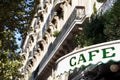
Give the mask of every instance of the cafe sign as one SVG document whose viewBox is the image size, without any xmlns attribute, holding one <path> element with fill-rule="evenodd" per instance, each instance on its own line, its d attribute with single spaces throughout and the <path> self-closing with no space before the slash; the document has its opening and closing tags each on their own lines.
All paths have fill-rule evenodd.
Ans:
<svg viewBox="0 0 120 80">
<path fill-rule="evenodd" d="M 57 64 L 56 72 L 57 76 L 59 76 L 65 72 L 69 72 L 69 70 L 74 70 L 74 68 L 79 68 L 84 65 L 85 66 L 89 65 L 90 64 L 96 64 L 100 62 L 105 63 L 106 63 L 111 60 L 116 61 L 120 61 L 120 40 L 116 40 L 116 41 L 107 42 L 95 45 L 94 45 L 87 47 L 83 48 L 68 54 L 62 57 L 56 62 Z"/>
</svg>

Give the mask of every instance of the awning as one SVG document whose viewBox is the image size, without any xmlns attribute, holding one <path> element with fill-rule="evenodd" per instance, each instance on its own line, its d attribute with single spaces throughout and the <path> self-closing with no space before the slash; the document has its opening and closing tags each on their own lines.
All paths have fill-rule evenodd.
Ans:
<svg viewBox="0 0 120 80">
<path fill-rule="evenodd" d="M 57 63 L 56 72 L 57 75 L 55 76 L 59 76 L 66 72 L 70 72 L 68 71 L 73 70 L 76 68 L 80 68 L 82 66 L 89 66 L 87 65 L 91 64 L 106 63 L 111 60 L 116 61 L 120 61 L 120 40 L 114 40 L 116 41 L 112 41 L 98 44 L 83 48 L 76 51 L 70 53 L 60 58 L 56 63 Z"/>
</svg>

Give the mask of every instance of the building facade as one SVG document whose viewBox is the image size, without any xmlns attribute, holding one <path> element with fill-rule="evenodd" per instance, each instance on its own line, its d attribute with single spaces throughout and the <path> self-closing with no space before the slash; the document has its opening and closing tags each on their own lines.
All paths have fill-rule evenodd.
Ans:
<svg viewBox="0 0 120 80">
<path fill-rule="evenodd" d="M 87 22 L 89 22 L 91 16 L 93 12 L 93 8 L 94 4 L 96 4 L 96 8 L 98 11 L 98 13 L 102 11 L 104 13 L 107 9 L 111 7 L 115 0 L 103 0 L 105 1 L 101 3 L 96 1 L 97 0 L 41 0 L 39 5 L 37 7 L 37 12 L 35 15 L 34 19 L 32 20 L 31 27 L 31 31 L 29 31 L 24 42 L 23 42 L 21 55 L 23 56 L 23 66 L 21 70 L 21 72 L 24 76 L 26 80 L 71 80 L 85 80 L 83 79 L 77 78 L 81 70 L 77 69 L 73 70 L 75 71 L 70 71 L 65 73 L 58 77 L 56 77 L 56 66 L 57 66 L 56 62 L 57 60 L 65 55 L 70 53 L 76 50 L 77 45 L 75 43 L 73 38 L 78 32 L 82 31 L 82 29 Z"/>
</svg>

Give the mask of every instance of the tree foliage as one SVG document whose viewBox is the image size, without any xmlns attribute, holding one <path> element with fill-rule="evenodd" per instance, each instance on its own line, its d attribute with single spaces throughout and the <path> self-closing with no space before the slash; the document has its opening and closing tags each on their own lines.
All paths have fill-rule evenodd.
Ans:
<svg viewBox="0 0 120 80">
<path fill-rule="evenodd" d="M 116 40 L 116 39 L 120 39 L 120 21 L 119 23 L 120 19 L 120 13 L 119 15 L 120 11 L 120 0 L 117 0 L 117 1 L 110 10 L 109 10 L 103 15 L 105 19 L 104 26 L 105 24 L 105 27 L 104 32 L 107 38 L 107 41 Z"/>
<path fill-rule="evenodd" d="M 53 36 L 56 37 L 59 35 L 59 31 L 57 29 L 55 32 L 54 30 Z"/>
<path fill-rule="evenodd" d="M 16 51 L 19 47 L 17 46 L 20 44 L 17 44 L 16 39 L 16 35 L 19 34 L 22 36 L 17 39 L 20 40 L 25 37 L 25 36 L 29 30 L 31 28 L 29 27 L 34 14 L 35 14 L 36 11 L 35 8 L 38 3 L 39 0 L 34 0 L 36 1 L 32 0 L 0 0 L 0 80 L 11 80 L 15 79 L 14 80 L 20 77 L 21 77 L 20 72 L 18 70 L 21 65 L 20 64 L 21 57 L 20 57 Z"/>
<path fill-rule="evenodd" d="M 91 45 L 103 42 L 114 40 L 120 39 L 120 22 L 119 24 L 120 18 L 120 0 L 116 1 L 118 2 L 115 2 L 111 9 L 110 9 L 107 11 L 106 12 L 104 15 L 100 15 L 94 16 L 92 15 L 91 21 L 85 26 L 83 27 L 83 31 L 79 33 L 75 36 L 75 42 L 82 47 Z"/>
</svg>

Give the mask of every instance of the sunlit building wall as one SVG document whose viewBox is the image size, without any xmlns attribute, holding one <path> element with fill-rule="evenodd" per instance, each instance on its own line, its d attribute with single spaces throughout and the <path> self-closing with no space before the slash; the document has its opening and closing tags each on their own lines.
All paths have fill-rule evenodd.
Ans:
<svg viewBox="0 0 120 80">
<path fill-rule="evenodd" d="M 56 61 L 61 57 L 75 50 L 77 46 L 75 45 L 73 40 L 74 34 L 77 34 L 77 32 L 81 31 L 84 26 L 90 19 L 91 14 L 94 12 L 93 9 L 94 4 L 96 4 L 95 6 L 99 13 L 100 11 L 104 12 L 110 7 L 115 0 L 107 0 L 101 3 L 100 3 L 95 0 L 40 0 L 40 4 L 37 7 L 37 12 L 34 17 L 31 24 L 31 29 L 28 33 L 24 41 L 23 42 L 21 54 L 23 57 L 23 62 L 22 60 L 23 66 L 21 69 L 21 72 L 26 80 L 69 80 L 69 74 L 72 72 L 66 73 L 60 77 L 56 77 Z"/>
</svg>

